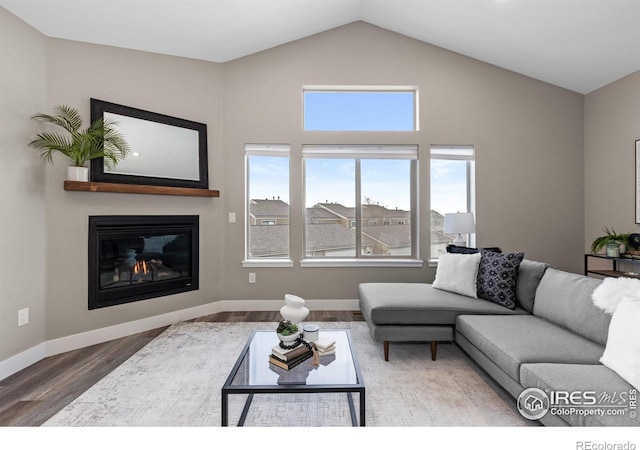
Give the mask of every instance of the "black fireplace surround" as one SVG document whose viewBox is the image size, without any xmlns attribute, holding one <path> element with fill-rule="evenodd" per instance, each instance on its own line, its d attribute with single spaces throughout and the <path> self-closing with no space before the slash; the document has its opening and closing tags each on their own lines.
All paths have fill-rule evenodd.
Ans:
<svg viewBox="0 0 640 450">
<path fill-rule="evenodd" d="M 199 216 L 93 216 L 89 216 L 88 277 L 88 308 L 95 309 L 199 289 Z"/>
</svg>

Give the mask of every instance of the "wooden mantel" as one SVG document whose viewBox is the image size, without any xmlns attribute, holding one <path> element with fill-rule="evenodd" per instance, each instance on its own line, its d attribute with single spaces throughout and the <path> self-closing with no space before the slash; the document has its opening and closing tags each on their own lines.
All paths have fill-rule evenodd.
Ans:
<svg viewBox="0 0 640 450">
<path fill-rule="evenodd" d="M 82 182 L 65 180 L 64 183 L 64 190 L 69 191 L 101 192 L 120 193 L 148 194 L 161 195 L 185 196 L 206 197 L 219 197 L 219 190 L 214 190 L 191 188 L 161 186 L 111 183 L 93 182 Z"/>
</svg>

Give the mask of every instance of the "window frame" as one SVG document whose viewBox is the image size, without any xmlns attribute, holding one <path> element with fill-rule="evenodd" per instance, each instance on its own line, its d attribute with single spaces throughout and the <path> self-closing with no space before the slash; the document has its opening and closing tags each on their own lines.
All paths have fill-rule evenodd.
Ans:
<svg viewBox="0 0 640 450">
<path fill-rule="evenodd" d="M 475 217 L 476 212 L 475 171 L 476 150 L 474 145 L 430 145 L 429 171 L 431 174 L 432 160 L 449 160 L 466 161 L 466 204 L 467 210 L 462 212 L 472 212 Z M 437 264 L 438 256 L 432 254 L 431 231 L 429 234 L 429 261 L 431 265 Z M 469 247 L 476 247 L 477 232 L 467 235 L 467 240 Z M 429 191 L 430 195 L 429 204 L 430 202 L 429 214 L 431 214 L 432 181 L 430 176 L 430 182 Z M 429 230 L 431 230 L 431 217 L 429 217 Z"/>
<path fill-rule="evenodd" d="M 419 258 L 418 193 L 418 145 L 302 145 L 303 185 L 303 211 L 306 212 L 307 174 L 306 164 L 309 159 L 350 159 L 355 161 L 355 236 L 355 256 L 336 257 L 316 256 L 307 256 L 307 223 L 304 219 L 303 243 L 301 267 L 364 267 L 381 266 L 422 267 L 422 262 Z M 410 193 L 411 255 L 367 255 L 362 253 L 362 196 L 361 191 L 360 162 L 364 159 L 377 159 L 410 160 Z"/>
<path fill-rule="evenodd" d="M 244 258 L 242 261 L 242 267 L 293 267 L 293 260 L 291 256 L 291 206 L 289 201 L 289 230 L 288 234 L 289 244 L 289 254 L 285 257 L 276 257 L 262 258 L 250 257 L 250 204 L 251 200 L 250 195 L 250 157 L 255 156 L 280 157 L 288 159 L 289 177 L 288 185 L 289 193 L 289 198 L 291 198 L 291 153 L 289 144 L 245 144 L 245 209 L 244 232 L 244 241 L 245 245 Z M 272 225 L 260 225 L 263 226 L 274 226 Z"/>
</svg>

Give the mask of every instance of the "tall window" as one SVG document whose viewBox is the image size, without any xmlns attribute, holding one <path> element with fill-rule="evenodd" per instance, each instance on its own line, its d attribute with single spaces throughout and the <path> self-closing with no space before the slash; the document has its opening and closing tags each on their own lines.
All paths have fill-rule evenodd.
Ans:
<svg viewBox="0 0 640 450">
<path fill-rule="evenodd" d="M 417 247 L 415 213 L 417 158 L 417 146 L 303 146 L 305 186 L 305 257 L 313 258 L 417 257 Z"/>
<path fill-rule="evenodd" d="M 289 258 L 289 145 L 262 145 L 250 144 L 245 147 L 246 157 L 246 172 L 247 188 L 246 259 L 274 259 Z"/>
<path fill-rule="evenodd" d="M 431 146 L 430 153 L 431 232 L 431 259 L 437 259 L 440 252 L 446 251 L 446 245 L 456 237 L 444 234 L 444 214 L 462 212 L 475 212 L 475 152 L 473 146 Z M 471 246 L 475 246 L 475 235 L 465 236 L 465 241 Z"/>
<path fill-rule="evenodd" d="M 305 88 L 304 93 L 304 130 L 309 131 L 415 131 L 417 127 L 417 90 L 413 88 L 380 88 L 376 89 L 364 87 L 360 89 L 314 88 Z"/>
</svg>

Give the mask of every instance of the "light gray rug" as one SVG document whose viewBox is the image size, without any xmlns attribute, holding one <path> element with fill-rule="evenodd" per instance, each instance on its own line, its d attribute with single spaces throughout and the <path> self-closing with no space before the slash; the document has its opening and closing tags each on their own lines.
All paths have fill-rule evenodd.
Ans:
<svg viewBox="0 0 640 450">
<path fill-rule="evenodd" d="M 46 422 L 43 426 L 140 427 L 144 426 L 193 427 L 221 426 L 221 388 L 252 330 L 274 330 L 277 323 L 186 323 L 175 324 Z M 401 426 L 405 427 L 446 426 L 525 426 L 533 424 L 520 416 L 515 407 L 515 401 L 498 388 L 453 344 L 439 344 L 437 361 L 431 361 L 428 344 L 412 343 L 391 345 L 390 362 L 384 362 L 382 345 L 373 341 L 364 322 L 319 322 L 321 329 L 350 329 L 366 386 L 367 426 Z M 346 394 L 278 394 L 280 395 L 255 395 L 245 426 L 351 426 Z M 230 400 L 230 424 L 236 424 L 245 399 L 245 395 L 231 395 Z"/>
</svg>

